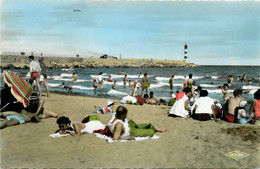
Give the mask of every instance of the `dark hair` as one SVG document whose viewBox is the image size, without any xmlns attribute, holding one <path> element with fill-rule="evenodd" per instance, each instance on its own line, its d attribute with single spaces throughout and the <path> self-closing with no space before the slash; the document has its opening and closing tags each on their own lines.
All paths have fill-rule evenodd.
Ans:
<svg viewBox="0 0 260 169">
<path fill-rule="evenodd" d="M 102 75 L 102 72 L 100 72 L 99 75 Z"/>
<path fill-rule="evenodd" d="M 148 94 L 144 94 L 144 98 L 148 98 Z"/>
<path fill-rule="evenodd" d="M 30 55 L 32 56 L 29 56 L 29 60 L 30 59 L 34 60 L 34 56 Z"/>
<path fill-rule="evenodd" d="M 229 87 L 230 86 L 226 83 L 222 86 L 225 87 L 225 86 Z"/>
<path fill-rule="evenodd" d="M 62 116 L 58 118 L 56 122 L 58 124 L 70 124 L 71 122 L 68 117 Z"/>
<path fill-rule="evenodd" d="M 191 79 L 193 75 L 190 73 L 189 76 L 190 80 Z"/>
<path fill-rule="evenodd" d="M 174 75 L 171 76 L 174 77 Z"/>
<path fill-rule="evenodd" d="M 254 99 L 255 99 L 259 100 L 260 98 L 260 89 L 258 89 L 254 94 Z"/>
<path fill-rule="evenodd" d="M 200 95 L 200 97 L 204 97 L 208 96 L 208 91 L 206 90 L 201 90 Z"/>
<path fill-rule="evenodd" d="M 184 91 L 186 95 L 188 93 L 191 92 L 191 88 L 187 87 L 186 86 L 183 90 L 183 93 Z"/>
<path fill-rule="evenodd" d="M 144 76 L 147 76 L 147 73 L 144 73 Z"/>
<path fill-rule="evenodd" d="M 235 97 L 239 95 L 242 95 L 242 89 L 238 89 L 234 90 L 233 94 L 234 96 Z"/>
<path fill-rule="evenodd" d="M 123 120 L 125 118 L 128 111 L 124 106 L 118 106 L 116 110 L 116 118 L 119 119 Z"/>
</svg>

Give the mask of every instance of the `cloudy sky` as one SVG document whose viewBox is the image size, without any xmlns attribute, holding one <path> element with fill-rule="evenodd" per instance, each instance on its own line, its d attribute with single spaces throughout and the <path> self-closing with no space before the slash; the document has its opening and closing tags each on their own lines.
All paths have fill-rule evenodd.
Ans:
<svg viewBox="0 0 260 169">
<path fill-rule="evenodd" d="M 3 0 L 1 6 L 1 47 L 3 52 L 31 52 L 47 54 L 65 54 L 74 56 L 78 54 L 83 57 L 98 54 L 107 54 L 118 57 L 121 53 L 122 58 L 143 58 L 183 60 L 184 51 L 183 47 L 186 41 L 188 45 L 188 58 L 189 62 L 204 65 L 260 65 L 260 2 L 228 2 L 220 1 L 216 2 L 174 1 L 110 1 L 35 0 Z M 78 9 L 82 12 L 73 12 L 73 9 Z"/>
</svg>

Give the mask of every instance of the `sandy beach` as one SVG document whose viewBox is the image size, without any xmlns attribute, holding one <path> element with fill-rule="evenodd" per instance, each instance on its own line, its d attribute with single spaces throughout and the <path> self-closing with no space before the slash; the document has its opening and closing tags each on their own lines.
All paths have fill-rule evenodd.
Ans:
<svg viewBox="0 0 260 169">
<path fill-rule="evenodd" d="M 165 106 L 145 105 L 141 106 L 133 105 L 126 105 L 129 111 L 128 118 L 132 119 L 137 123 L 151 123 L 156 127 L 169 129 L 164 133 L 156 133 L 160 138 L 157 140 L 148 139 L 148 140 L 123 143 L 109 143 L 105 140 L 98 138 L 93 134 L 85 134 L 79 137 L 74 137 L 70 136 L 59 138 L 52 138 L 48 136 L 54 133 L 58 128 L 55 118 L 44 119 L 39 123 L 30 123 L 6 128 L 1 130 L 1 168 L 102 168 L 127 168 L 214 168 L 255 168 L 260 167 L 260 153 L 259 139 L 260 124 L 259 120 L 255 125 L 249 125 L 233 124 L 222 121 L 217 122 L 211 121 L 205 122 L 201 122 L 190 119 L 185 119 L 168 117 L 165 113 L 170 110 L 171 106 Z M 60 115 L 68 116 L 73 121 L 80 121 L 87 115 L 91 115 L 94 110 L 94 105 L 104 107 L 107 103 L 107 99 L 82 96 L 75 96 L 56 94 L 51 93 L 51 97 L 44 97 L 45 101 L 45 108 L 56 112 Z M 233 136 L 224 131 L 225 129 L 241 127 L 246 126 L 243 133 L 247 134 L 242 137 L 233 133 Z M 226 153 L 237 151 L 248 154 L 243 158 L 236 160 L 226 156 Z M 98 114 L 102 123 L 107 124 L 111 117 L 111 114 Z M 113 100 L 118 105 L 120 100 Z"/>
</svg>

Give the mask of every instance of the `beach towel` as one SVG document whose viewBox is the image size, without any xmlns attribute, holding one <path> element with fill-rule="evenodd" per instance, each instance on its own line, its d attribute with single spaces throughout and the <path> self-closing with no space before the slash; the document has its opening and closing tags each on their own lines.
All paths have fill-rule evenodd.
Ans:
<svg viewBox="0 0 260 169">
<path fill-rule="evenodd" d="M 108 143 L 121 142 L 130 142 L 137 141 L 141 141 L 149 139 L 159 139 L 159 136 L 154 135 L 150 137 L 151 136 L 141 137 L 135 137 L 135 140 L 113 140 L 113 138 L 107 136 L 99 133 L 93 133 L 97 136 L 95 137 L 106 140 Z"/>
</svg>

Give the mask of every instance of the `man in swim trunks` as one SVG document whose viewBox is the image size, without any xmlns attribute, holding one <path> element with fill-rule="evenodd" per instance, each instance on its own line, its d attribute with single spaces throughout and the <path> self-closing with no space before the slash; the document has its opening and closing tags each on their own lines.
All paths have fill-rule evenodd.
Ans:
<svg viewBox="0 0 260 169">
<path fill-rule="evenodd" d="M 3 128 L 12 126 L 16 125 L 23 124 L 31 122 L 39 122 L 40 120 L 40 119 L 37 114 L 33 113 L 25 112 L 27 111 L 23 110 L 22 111 L 21 113 L 11 112 L 3 112 L 1 113 L 1 117 L 4 117 L 5 119 L 1 121 L 0 129 L 4 129 Z"/>
<path fill-rule="evenodd" d="M 30 66 L 30 71 L 31 79 L 32 81 L 36 80 L 37 87 L 39 92 L 40 98 L 41 96 L 41 89 L 39 80 L 40 76 L 41 68 L 39 62 L 38 62 L 34 60 L 34 56 L 30 55 L 32 56 L 29 56 Z"/>
<path fill-rule="evenodd" d="M 144 76 L 141 81 L 142 90 L 141 93 L 141 97 L 143 97 L 144 90 L 146 90 L 146 93 L 149 94 L 149 88 L 150 84 L 149 80 L 147 76 L 147 73 L 144 73 Z"/>
</svg>

